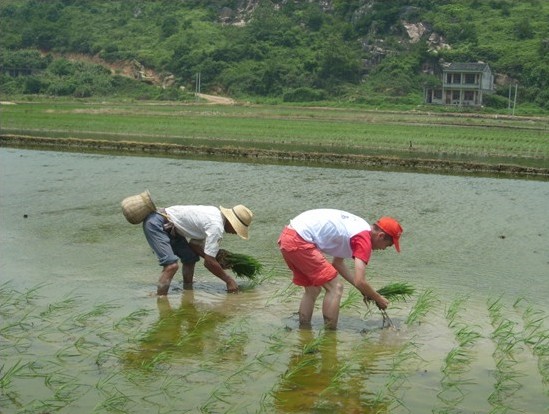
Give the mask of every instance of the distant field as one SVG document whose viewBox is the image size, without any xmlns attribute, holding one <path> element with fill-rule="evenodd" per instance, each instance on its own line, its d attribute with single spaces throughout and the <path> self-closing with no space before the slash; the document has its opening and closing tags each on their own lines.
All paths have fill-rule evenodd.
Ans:
<svg viewBox="0 0 549 414">
<path fill-rule="evenodd" d="M 163 145 L 147 147 L 150 152 L 168 152 L 179 146 L 188 152 L 224 154 L 223 152 L 246 156 L 251 152 L 264 158 L 306 158 L 304 154 L 315 154 L 314 158 L 320 161 L 331 158 L 331 162 L 353 162 L 352 157 L 382 157 L 393 160 L 408 160 L 406 165 L 413 166 L 409 160 L 426 162 L 437 160 L 447 162 L 498 166 L 511 165 L 542 170 L 549 170 L 549 117 L 512 117 L 499 115 L 449 114 L 418 112 L 388 112 L 354 109 L 314 108 L 271 106 L 152 103 L 26 102 L 1 106 L 1 132 L 3 145 L 16 145 L 12 137 L 55 138 L 56 144 L 62 146 L 65 139 L 98 141 L 92 146 L 107 148 L 111 146 L 98 142 L 125 143 L 111 148 L 129 151 L 130 143 Z"/>
</svg>

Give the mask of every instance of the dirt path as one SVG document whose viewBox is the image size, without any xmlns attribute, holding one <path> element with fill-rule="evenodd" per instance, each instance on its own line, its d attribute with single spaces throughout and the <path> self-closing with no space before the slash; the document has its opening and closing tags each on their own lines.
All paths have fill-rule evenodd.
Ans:
<svg viewBox="0 0 549 414">
<path fill-rule="evenodd" d="M 210 103 L 215 104 L 231 105 L 236 104 L 234 100 L 230 98 L 204 94 L 200 93 L 195 94 L 201 98 L 206 100 Z"/>
</svg>

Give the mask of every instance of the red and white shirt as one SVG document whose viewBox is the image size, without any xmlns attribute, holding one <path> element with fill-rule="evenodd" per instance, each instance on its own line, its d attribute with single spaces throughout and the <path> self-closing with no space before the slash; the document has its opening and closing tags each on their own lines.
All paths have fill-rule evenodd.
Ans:
<svg viewBox="0 0 549 414">
<path fill-rule="evenodd" d="M 368 264 L 371 254 L 371 226 L 363 219 L 353 214 L 341 210 L 331 209 L 317 209 L 305 211 L 290 221 L 290 226 L 305 240 L 315 245 L 324 253 L 334 257 L 347 258 L 356 257 Z"/>
</svg>

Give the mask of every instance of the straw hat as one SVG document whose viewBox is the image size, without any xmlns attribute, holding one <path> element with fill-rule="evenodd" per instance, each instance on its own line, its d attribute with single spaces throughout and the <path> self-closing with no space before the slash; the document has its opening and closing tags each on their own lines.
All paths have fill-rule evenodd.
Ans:
<svg viewBox="0 0 549 414">
<path fill-rule="evenodd" d="M 250 225 L 253 217 L 253 213 L 248 208 L 243 205 L 236 205 L 231 209 L 225 208 L 221 206 L 219 207 L 222 213 L 225 217 L 230 223 L 240 237 L 244 239 L 248 239 L 248 228 Z"/>
</svg>

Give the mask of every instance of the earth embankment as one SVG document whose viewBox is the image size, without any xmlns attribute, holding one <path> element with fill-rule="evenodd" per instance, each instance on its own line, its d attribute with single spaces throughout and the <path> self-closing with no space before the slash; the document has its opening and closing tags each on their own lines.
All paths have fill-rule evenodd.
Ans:
<svg viewBox="0 0 549 414">
<path fill-rule="evenodd" d="M 184 145 L 164 143 L 147 143 L 132 141 L 117 141 L 86 139 L 57 138 L 0 134 L 0 146 L 51 149 L 58 150 L 112 152 L 131 155 L 142 154 L 165 156 L 184 156 L 188 155 L 217 157 L 236 160 L 262 160 L 266 162 L 293 162 L 320 165 L 347 166 L 352 168 L 391 169 L 408 171 L 459 174 L 485 174 L 509 177 L 519 177 L 549 179 L 549 168 L 537 167 L 530 167 L 508 164 L 496 164 L 429 158 L 431 159 L 408 157 L 404 158 L 388 155 L 343 154 L 322 152 L 302 152 L 273 149 L 263 149 L 239 147 L 220 147 L 200 145 Z"/>
</svg>

